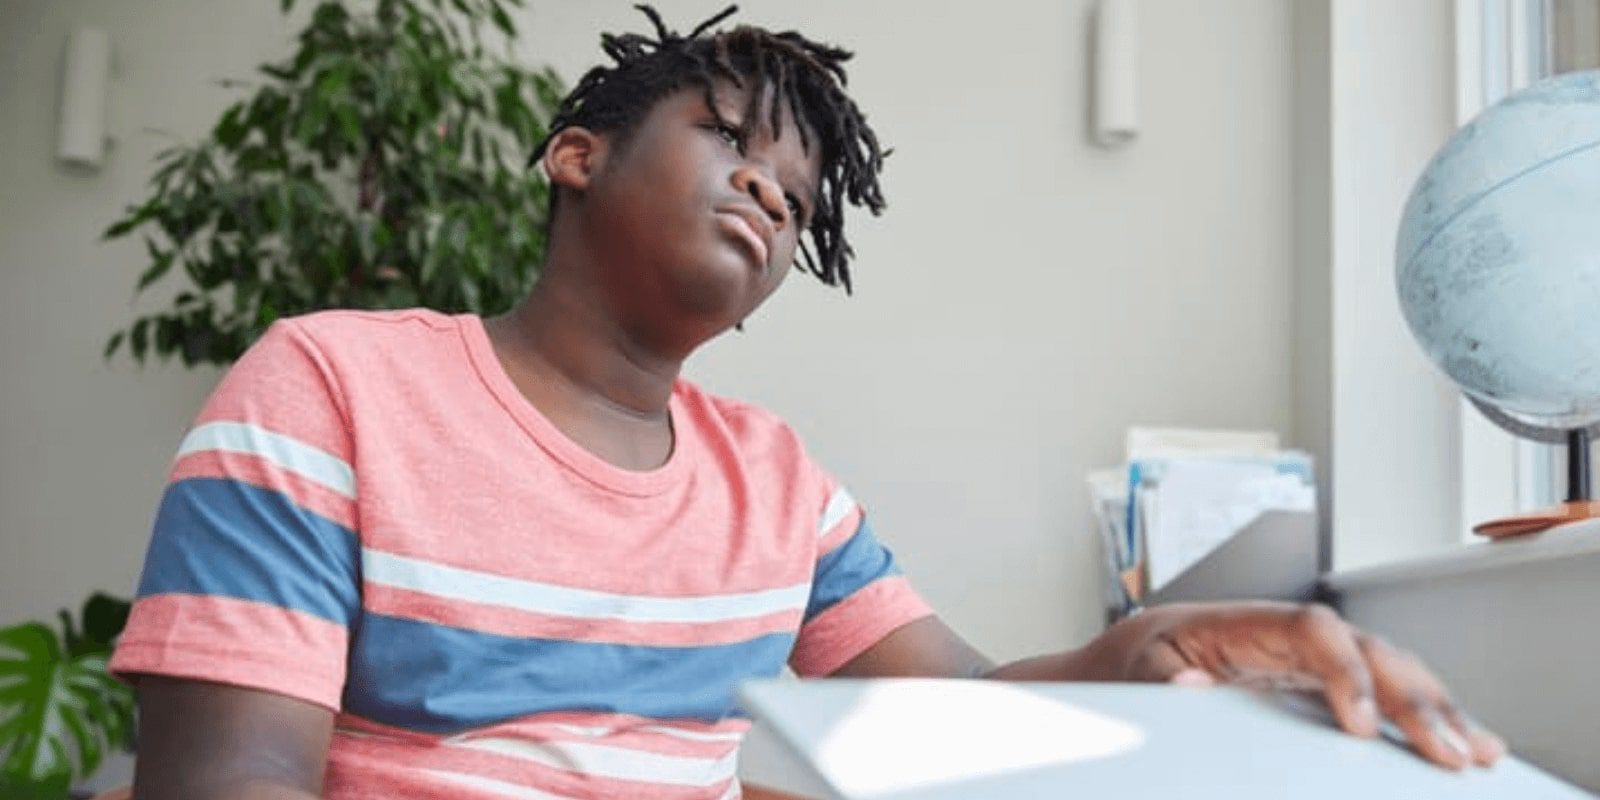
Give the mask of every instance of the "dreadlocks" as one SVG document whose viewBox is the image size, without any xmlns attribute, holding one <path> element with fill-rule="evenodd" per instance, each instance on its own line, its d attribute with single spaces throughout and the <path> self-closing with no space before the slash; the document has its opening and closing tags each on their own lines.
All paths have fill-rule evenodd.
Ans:
<svg viewBox="0 0 1600 800">
<path fill-rule="evenodd" d="M 744 136 L 752 134 L 760 120 L 759 102 L 769 96 L 771 129 L 780 136 L 780 110 L 786 105 L 800 132 L 802 146 L 809 152 L 814 134 L 821 149 L 821 176 L 810 232 L 815 252 L 802 241 L 799 251 L 806 269 L 826 284 L 851 290 L 849 262 L 853 252 L 843 233 L 843 202 L 881 213 L 885 206 L 878 180 L 884 154 L 858 106 L 842 91 L 848 80 L 842 64 L 853 56 L 848 51 L 815 42 L 794 31 L 775 33 L 748 25 L 703 35 L 738 10 L 732 5 L 695 27 L 686 37 L 668 29 L 652 6 L 637 5 L 655 27 L 655 39 L 639 34 L 602 34 L 601 47 L 616 65 L 592 67 L 561 103 L 550 125 L 550 135 L 573 125 L 626 138 L 658 100 L 685 87 L 699 87 L 712 114 L 726 125 L 714 100 L 714 81 L 720 78 L 749 91 L 749 105 L 741 123 Z M 529 164 L 541 159 L 549 142 L 549 137 L 535 149 Z"/>
</svg>

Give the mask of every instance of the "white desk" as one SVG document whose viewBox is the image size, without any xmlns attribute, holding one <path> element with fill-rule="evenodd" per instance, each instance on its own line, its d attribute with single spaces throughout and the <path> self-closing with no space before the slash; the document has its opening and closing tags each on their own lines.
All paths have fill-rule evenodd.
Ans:
<svg viewBox="0 0 1600 800">
<path fill-rule="evenodd" d="M 756 681 L 740 691 L 746 707 L 785 745 L 805 778 L 803 785 L 774 787 L 839 800 L 917 800 L 1093 797 L 1360 800 L 1435 798 L 1442 800 L 1575 800 L 1589 796 L 1510 757 L 1492 769 L 1451 773 L 1428 764 L 1393 741 L 1363 740 L 1343 734 L 1325 722 L 1239 690 L 1120 684 L 1008 684 L 980 681 L 827 681 Z"/>
</svg>

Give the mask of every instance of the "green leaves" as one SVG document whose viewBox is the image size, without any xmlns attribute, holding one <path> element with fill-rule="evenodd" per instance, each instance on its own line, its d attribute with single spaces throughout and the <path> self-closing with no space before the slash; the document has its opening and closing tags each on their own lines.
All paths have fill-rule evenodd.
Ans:
<svg viewBox="0 0 1600 800">
<path fill-rule="evenodd" d="M 493 23 L 502 34 L 508 38 L 514 38 L 516 34 L 515 28 L 510 17 L 501 5 L 497 2 L 491 2 L 488 7 Z"/>
<path fill-rule="evenodd" d="M 131 609 L 130 603 L 102 593 L 97 593 L 86 601 L 81 613 L 82 624 L 81 629 L 76 625 L 67 610 L 62 609 L 57 613 L 62 623 L 63 641 L 68 657 L 111 654 L 115 639 L 123 629 Z"/>
<path fill-rule="evenodd" d="M 67 796 L 68 787 L 97 769 L 108 749 L 126 747 L 134 729 L 134 699 L 131 689 L 112 678 L 107 669 L 112 643 L 127 619 L 128 603 L 99 593 L 84 605 L 81 628 L 62 610 L 62 636 L 40 623 L 28 623 L 0 629 L 0 758 L 0 796 L 56 800 Z"/>
<path fill-rule="evenodd" d="M 213 139 L 219 144 L 226 148 L 236 148 L 250 130 L 243 123 L 243 118 L 247 108 L 241 103 L 230 107 L 215 126 L 212 133 Z"/>
<path fill-rule="evenodd" d="M 176 299 L 165 309 L 138 317 L 106 341 L 106 358 L 124 351 L 136 360 L 180 358 L 185 365 L 230 363 L 278 317 L 328 308 L 386 308 L 421 305 L 451 312 L 501 313 L 531 288 L 544 253 L 548 190 L 541 172 L 523 167 L 527 154 L 542 137 L 565 89 L 554 71 L 524 67 L 484 46 L 484 33 L 515 38 L 512 10 L 523 0 L 387 0 L 360 4 L 321 0 L 312 11 L 291 55 L 258 68 L 259 86 L 224 108 L 205 140 L 163 151 L 154 166 L 149 195 L 107 226 L 107 240 L 137 235 L 146 241 L 145 260 L 131 280 L 137 293 L 168 285 Z"/>
</svg>

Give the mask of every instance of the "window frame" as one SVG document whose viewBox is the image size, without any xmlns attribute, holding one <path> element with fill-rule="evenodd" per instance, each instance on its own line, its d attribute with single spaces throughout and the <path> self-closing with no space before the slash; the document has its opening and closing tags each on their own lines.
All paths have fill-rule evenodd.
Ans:
<svg viewBox="0 0 1600 800">
<path fill-rule="evenodd" d="M 1456 0 L 1457 77 L 1456 96 L 1457 123 L 1464 125 L 1485 108 L 1513 92 L 1551 74 L 1553 61 L 1550 31 L 1551 0 Z M 1478 543 L 1485 541 L 1471 532 L 1473 524 L 1557 503 L 1564 458 L 1564 448 L 1527 440 L 1505 432 L 1486 418 L 1463 396 L 1460 401 L 1461 487 L 1460 499 L 1463 542 Z"/>
</svg>

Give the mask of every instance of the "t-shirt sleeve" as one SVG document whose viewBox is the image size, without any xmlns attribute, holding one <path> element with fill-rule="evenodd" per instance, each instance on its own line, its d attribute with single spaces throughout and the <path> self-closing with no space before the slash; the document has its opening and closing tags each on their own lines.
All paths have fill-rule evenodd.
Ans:
<svg viewBox="0 0 1600 800">
<path fill-rule="evenodd" d="M 275 692 L 337 710 L 345 679 L 349 631 L 359 608 L 359 547 L 356 530 L 356 482 L 350 437 L 335 381 L 312 341 L 292 320 L 276 322 L 224 377 L 179 446 L 159 508 L 134 606 L 111 663 L 113 672 L 130 679 L 149 674 L 217 682 Z"/>
<path fill-rule="evenodd" d="M 889 550 L 876 538 L 861 507 L 846 490 L 829 481 L 829 492 L 818 518 L 818 552 L 811 592 L 796 646 L 790 656 L 790 665 L 800 677 L 821 677 L 831 674 L 905 624 L 932 615 L 933 611 L 912 587 Z"/>
</svg>

